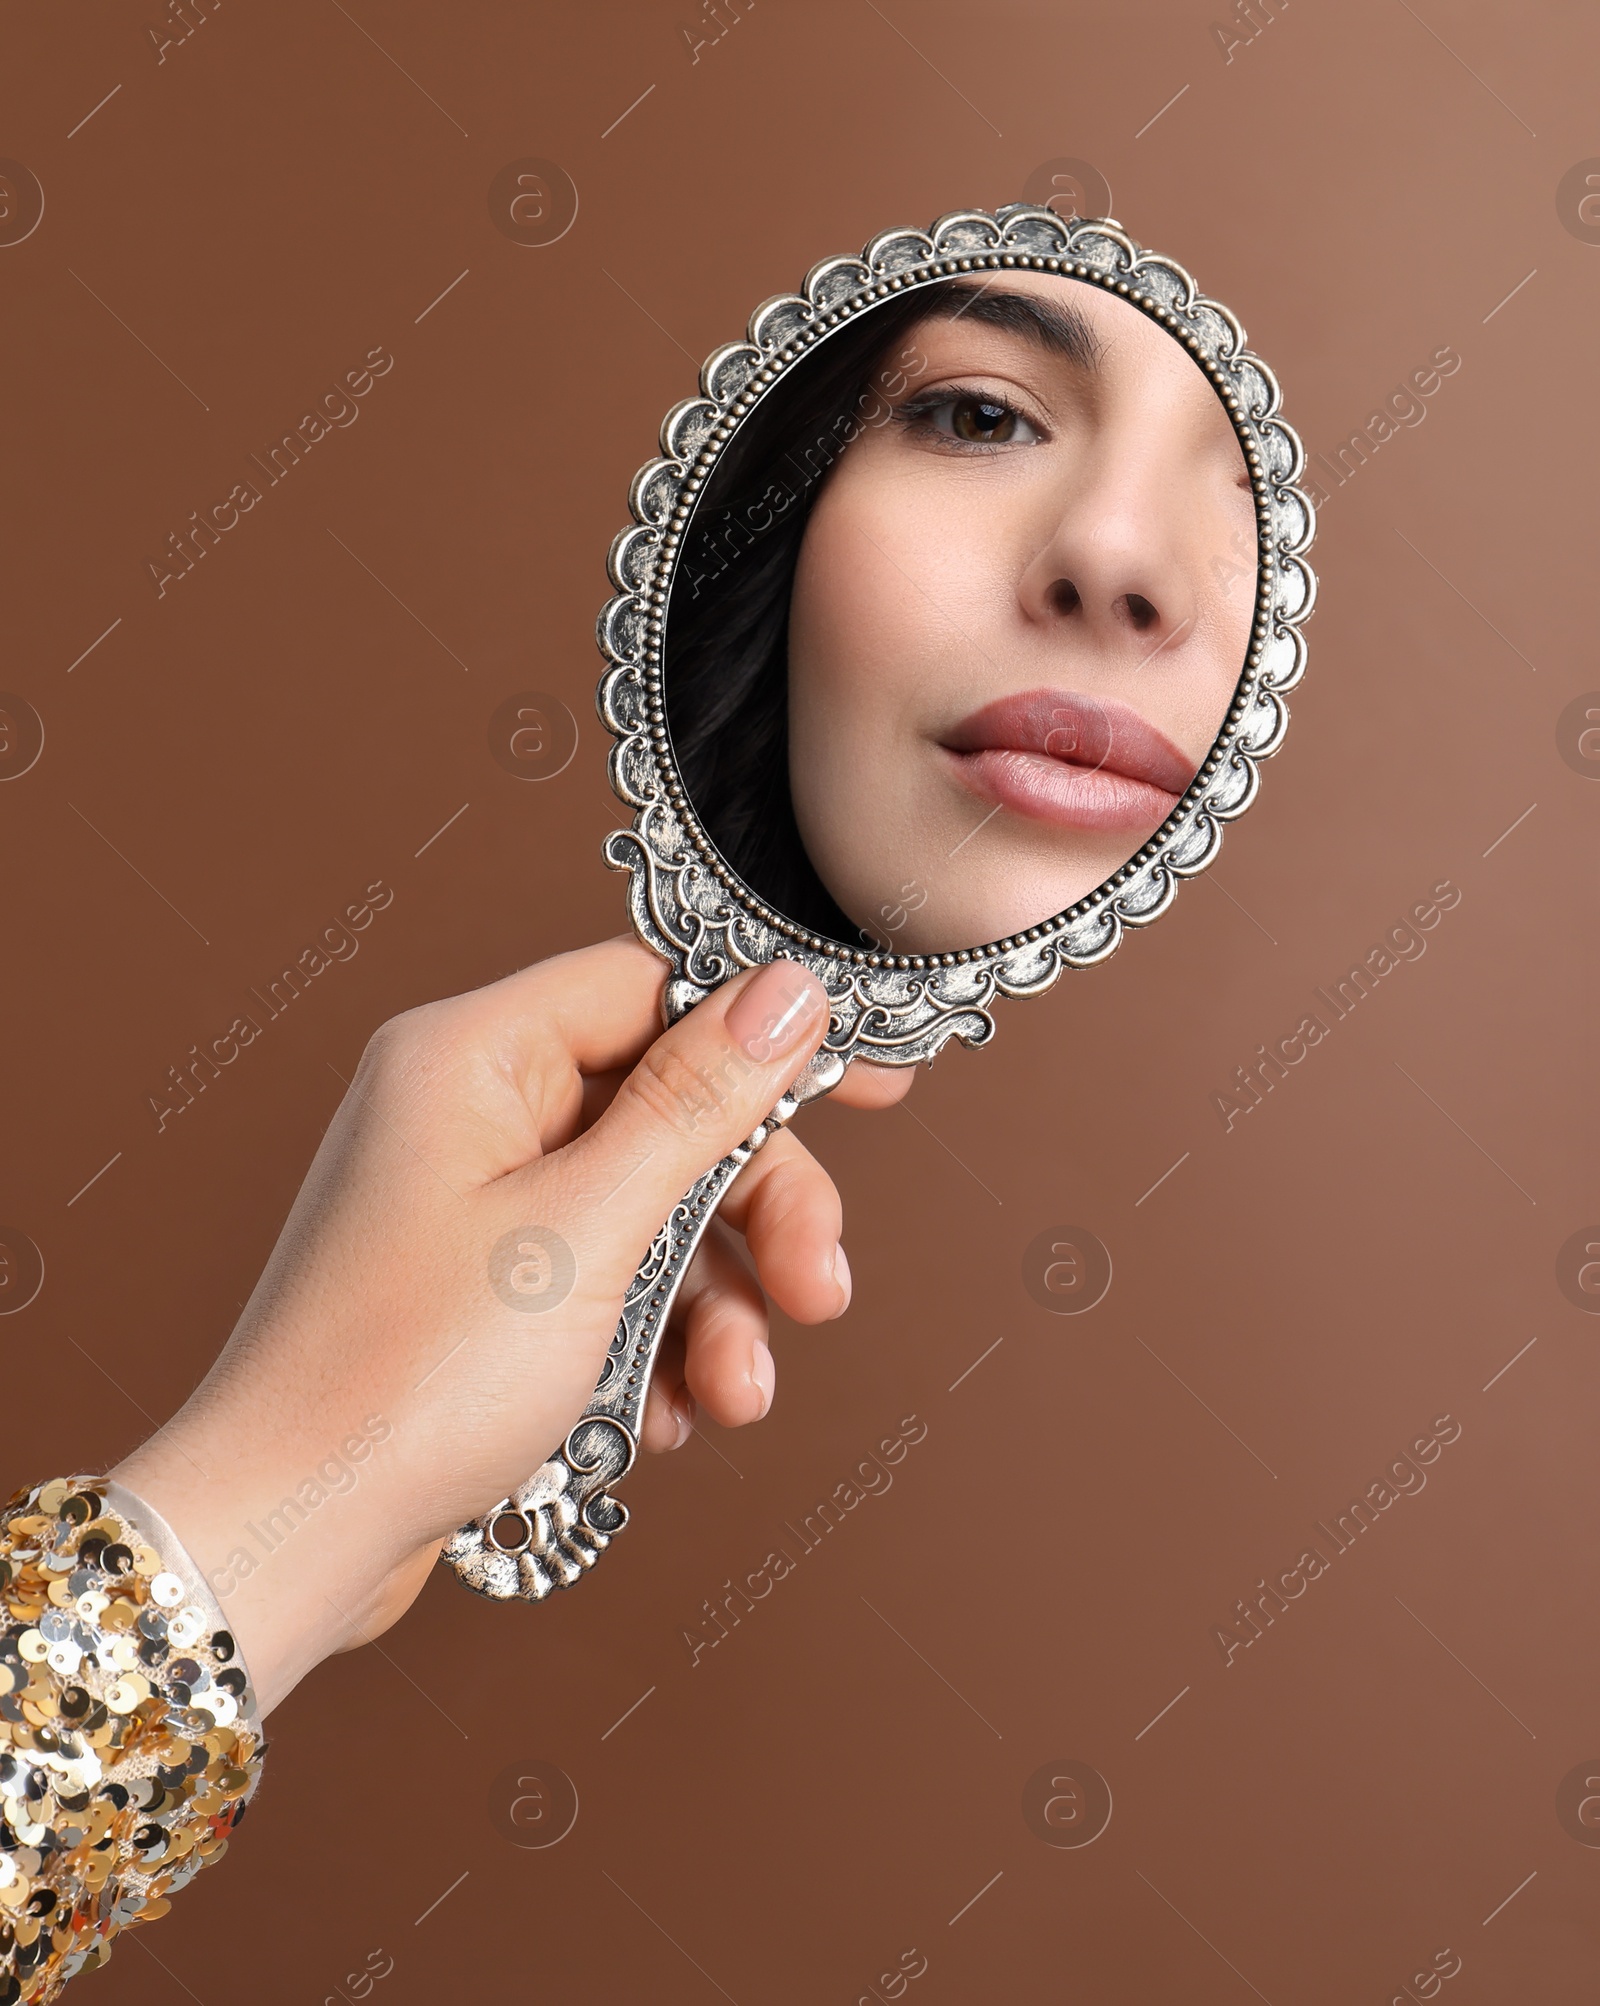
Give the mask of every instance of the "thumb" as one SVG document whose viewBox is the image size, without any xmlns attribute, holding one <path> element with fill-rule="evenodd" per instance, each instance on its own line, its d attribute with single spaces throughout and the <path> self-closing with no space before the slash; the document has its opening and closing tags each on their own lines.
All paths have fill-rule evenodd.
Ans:
<svg viewBox="0 0 1600 2006">
<path fill-rule="evenodd" d="M 828 1026 L 828 1000 L 822 982 L 796 962 L 779 959 L 718 990 L 660 1036 L 626 1078 L 596 1125 L 562 1152 L 563 1168 L 574 1180 L 568 1188 L 630 1271 L 689 1186 L 758 1128 L 819 1046 Z"/>
</svg>

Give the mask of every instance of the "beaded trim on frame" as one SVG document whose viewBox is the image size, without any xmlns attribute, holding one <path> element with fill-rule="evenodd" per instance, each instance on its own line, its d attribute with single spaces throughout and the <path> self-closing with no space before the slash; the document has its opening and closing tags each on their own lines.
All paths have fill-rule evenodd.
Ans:
<svg viewBox="0 0 1600 2006">
<path fill-rule="evenodd" d="M 833 1002 L 830 1033 L 800 1098 L 834 1083 L 852 1056 L 896 1064 L 932 1058 L 950 1036 L 975 1046 L 991 1038 L 995 997 L 1039 994 L 1065 969 L 1091 966 L 1112 954 L 1127 927 L 1147 925 L 1170 905 L 1179 883 L 1215 860 L 1225 823 L 1242 814 L 1257 793 L 1259 763 L 1279 748 L 1288 722 L 1284 698 L 1306 665 L 1301 626 L 1313 608 L 1316 581 L 1304 558 L 1314 534 L 1314 509 L 1297 482 L 1304 461 L 1298 436 L 1279 416 L 1279 386 L 1227 308 L 1199 294 L 1182 266 L 1139 247 L 1113 220 L 1063 220 L 1049 210 L 1013 204 L 995 212 L 955 211 L 923 231 L 900 229 L 877 236 L 858 257 L 831 257 L 811 269 L 801 293 L 773 297 L 754 311 L 745 340 L 715 350 L 700 372 L 701 396 L 677 404 L 662 423 L 661 456 L 640 469 L 629 492 L 633 523 L 614 539 L 608 566 L 616 592 L 598 620 L 598 642 L 609 663 L 597 690 L 597 710 L 615 739 L 610 768 L 614 790 L 635 812 L 632 830 L 613 832 L 603 847 L 608 864 L 631 872 L 630 907 L 637 934 L 673 965 L 666 1006 L 674 1019 L 744 968 L 786 955 L 814 970 Z M 904 956 L 853 948 L 806 932 L 763 903 L 720 857 L 685 795 L 671 749 L 662 690 L 662 642 L 673 579 L 693 510 L 721 453 L 745 417 L 799 359 L 853 317 L 901 291 L 970 273 L 1009 268 L 1048 272 L 1102 286 L 1147 313 L 1187 348 L 1221 396 L 1245 453 L 1254 495 L 1258 538 L 1257 600 L 1246 663 L 1224 726 L 1179 807 L 1143 849 L 1092 894 L 1046 923 L 982 947 L 934 956 Z"/>
</svg>

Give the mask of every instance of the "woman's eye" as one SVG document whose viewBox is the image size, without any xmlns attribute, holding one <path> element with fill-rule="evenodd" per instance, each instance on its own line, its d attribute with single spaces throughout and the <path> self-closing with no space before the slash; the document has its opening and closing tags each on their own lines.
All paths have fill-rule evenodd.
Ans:
<svg viewBox="0 0 1600 2006">
<path fill-rule="evenodd" d="M 972 443 L 989 444 L 1013 443 L 1038 437 L 1027 420 L 1010 407 L 992 398 L 968 395 L 956 398 L 943 407 L 940 415 L 947 415 L 948 430 L 956 437 Z"/>
<path fill-rule="evenodd" d="M 950 390 L 929 395 L 900 407 L 898 418 L 926 438 L 930 435 L 979 447 L 1043 444 L 1045 436 L 1035 424 L 1000 398 L 980 392 Z"/>
</svg>

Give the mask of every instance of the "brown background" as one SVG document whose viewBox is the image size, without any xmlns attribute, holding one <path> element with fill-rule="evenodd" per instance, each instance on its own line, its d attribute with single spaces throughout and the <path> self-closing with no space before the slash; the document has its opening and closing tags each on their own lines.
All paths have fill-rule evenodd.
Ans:
<svg viewBox="0 0 1600 2006">
<path fill-rule="evenodd" d="M 1108 966 L 1003 1017 L 991 1051 L 950 1056 L 888 1117 L 821 1109 L 804 1126 L 844 1188 L 856 1303 L 841 1326 L 779 1336 L 780 1402 L 766 1427 L 651 1464 L 632 1483 L 635 1525 L 594 1584 L 535 1611 L 478 1604 L 442 1573 L 378 1652 L 336 1661 L 281 1709 L 267 1785 L 233 1855 L 91 1983 L 107 1999 L 329 1998 L 377 1947 L 395 1960 L 375 1995 L 855 2001 L 913 1945 L 929 1962 L 908 1998 L 1385 2002 L 1447 1945 L 1464 1960 L 1450 2003 L 1589 1998 L 1600 1966 L 1593 1851 L 1557 1821 L 1557 1783 L 1599 1751 L 1593 1430 L 1600 1330 L 1556 1286 L 1557 1249 L 1600 1213 L 1592 1155 L 1592 785 L 1557 756 L 1560 710 L 1599 681 L 1590 608 L 1596 250 L 1561 225 L 1557 183 L 1599 147 L 1592 10 L 1379 0 L 1293 5 L 1225 61 L 1208 6 L 761 0 L 690 61 L 691 4 L 424 7 L 410 0 L 226 2 L 158 63 L 150 6 L 83 0 L 7 13 L 4 151 L 44 184 L 42 226 L 2 252 L 10 686 L 45 719 L 44 757 L 3 788 L 6 1132 L 0 1218 L 44 1251 L 43 1293 L 0 1329 L 9 1386 L 5 1484 L 114 1459 L 182 1398 L 232 1324 L 369 1031 L 388 1014 L 618 928 L 622 887 L 597 857 L 613 815 L 590 698 L 603 555 L 662 414 L 757 301 L 889 225 L 1011 199 L 1055 155 L 1094 162 L 1124 223 L 1239 311 L 1310 447 L 1327 451 L 1443 343 L 1464 365 L 1323 511 L 1311 666 L 1286 747 L 1215 872 Z M 397 893 L 360 946 L 164 1133 L 146 1106 L 171 1067 L 375 878 Z M 1427 946 L 1229 1133 L 1209 1097 L 1442 877 L 1464 894 Z M 144 562 L 373 345 L 397 358 L 362 409 L 161 599 Z M 1411 1495 L 1229 1667 L 1211 1630 L 1441 1414 L 1463 1430 Z M 682 1634 L 905 1414 L 929 1426 L 895 1477 L 697 1664 Z M 490 713 L 527 688 L 561 694 L 583 725 L 573 767 L 531 786 L 489 758 Z M 490 226 L 489 181 L 525 154 L 560 161 L 582 194 L 571 234 L 530 250 Z M 1067 1222 L 1106 1241 L 1116 1279 L 1092 1314 L 1052 1317 L 1023 1289 L 1022 1250 Z M 1110 1828 L 1087 1849 L 1043 1845 L 1021 1815 L 1023 1783 L 1063 1757 L 1095 1766 L 1115 1797 Z M 580 1794 L 576 1828 L 545 1851 L 500 1836 L 501 1773 L 531 1757 L 558 1764 Z"/>
</svg>

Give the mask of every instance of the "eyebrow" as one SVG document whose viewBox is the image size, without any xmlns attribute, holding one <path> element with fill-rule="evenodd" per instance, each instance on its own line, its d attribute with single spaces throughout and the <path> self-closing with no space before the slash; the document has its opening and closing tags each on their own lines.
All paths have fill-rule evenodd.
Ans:
<svg viewBox="0 0 1600 2006">
<path fill-rule="evenodd" d="M 958 283 L 942 287 L 929 301 L 924 319 L 953 319 L 969 317 L 981 323 L 1021 337 L 1089 372 L 1099 368 L 1101 345 L 1090 320 L 1077 308 L 1069 305 L 1059 306 L 1030 294 L 995 290 L 992 285 L 976 286 Z"/>
</svg>

